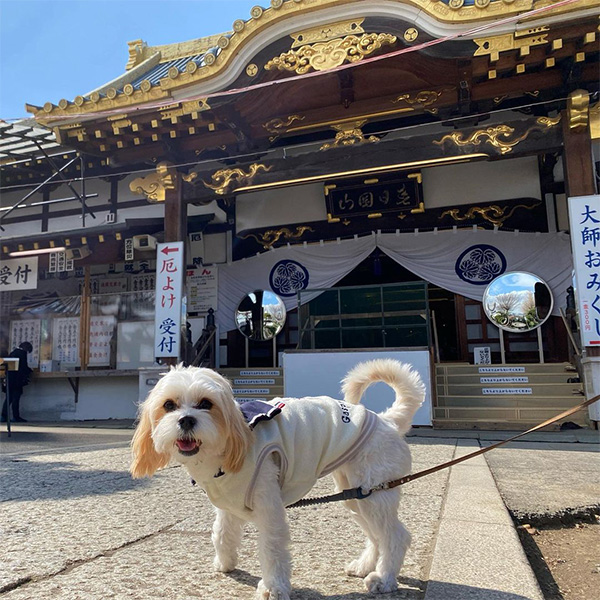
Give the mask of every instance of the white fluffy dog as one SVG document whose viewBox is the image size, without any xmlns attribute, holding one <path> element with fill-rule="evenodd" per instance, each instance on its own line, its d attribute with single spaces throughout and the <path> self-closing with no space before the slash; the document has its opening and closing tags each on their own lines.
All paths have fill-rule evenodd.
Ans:
<svg viewBox="0 0 600 600">
<path fill-rule="evenodd" d="M 179 366 L 170 370 L 158 383 L 141 406 L 139 422 L 132 441 L 133 459 L 131 470 L 134 477 L 150 476 L 173 459 L 184 466 L 198 485 L 205 489 L 216 510 L 212 539 L 216 552 L 214 566 L 218 571 L 229 572 L 235 568 L 244 521 L 253 521 L 259 532 L 259 557 L 262 573 L 255 597 L 264 600 L 289 600 L 291 564 L 285 508 L 306 494 L 319 477 L 331 472 L 338 490 L 360 487 L 366 492 L 376 485 L 407 475 L 411 467 L 410 451 L 403 436 L 410 428 L 413 416 L 424 399 L 425 389 L 418 374 L 407 365 L 386 358 L 359 364 L 343 380 L 344 402 L 322 396 L 296 399 L 282 398 L 267 403 L 236 404 L 229 381 L 210 369 Z M 375 492 L 366 498 L 345 503 L 368 538 L 361 556 L 347 565 L 347 574 L 363 578 L 369 592 L 387 593 L 397 589 L 397 578 L 410 542 L 410 534 L 398 520 L 399 488 Z M 396 397 L 392 407 L 377 415 L 358 404 L 367 386 L 376 381 L 383 381 L 394 389 Z"/>
</svg>

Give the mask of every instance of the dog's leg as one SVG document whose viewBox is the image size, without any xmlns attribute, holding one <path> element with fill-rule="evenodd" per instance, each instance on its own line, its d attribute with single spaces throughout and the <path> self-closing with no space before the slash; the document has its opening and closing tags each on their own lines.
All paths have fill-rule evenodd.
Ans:
<svg viewBox="0 0 600 600">
<path fill-rule="evenodd" d="M 353 517 L 360 526 L 367 537 L 366 546 L 360 557 L 352 561 L 346 565 L 346 575 L 363 578 L 376 569 L 379 552 L 376 539 L 370 531 L 366 520 L 352 508 L 350 508 Z M 356 505 L 355 500 L 351 503 L 344 503 Z"/>
<path fill-rule="evenodd" d="M 253 520 L 258 530 L 258 543 L 259 557 L 262 573 L 262 580 L 258 583 L 256 596 L 257 600 L 289 600 L 289 595 L 291 591 L 290 577 L 291 573 L 291 560 L 289 548 L 289 530 L 278 481 L 278 467 L 270 460 L 263 465 L 254 495 Z"/>
<path fill-rule="evenodd" d="M 368 524 L 368 529 L 378 542 L 379 555 L 375 569 L 365 577 L 364 581 L 368 591 L 375 593 L 388 593 L 397 589 L 397 578 L 403 563 L 406 552 L 410 546 L 411 536 L 407 529 L 399 522 L 397 515 L 399 500 L 399 492 L 396 490 L 378 491 L 371 497 L 359 501 L 360 514 Z"/>
<path fill-rule="evenodd" d="M 229 572 L 236 568 L 238 558 L 237 551 L 241 541 L 244 521 L 226 511 L 216 508 L 216 520 L 213 525 L 212 540 L 216 553 L 216 555 L 213 563 L 216 570 L 222 572 Z"/>
</svg>

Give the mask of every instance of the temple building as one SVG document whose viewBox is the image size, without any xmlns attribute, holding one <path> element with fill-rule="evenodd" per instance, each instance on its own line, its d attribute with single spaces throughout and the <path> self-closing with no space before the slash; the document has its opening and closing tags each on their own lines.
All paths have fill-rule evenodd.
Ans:
<svg viewBox="0 0 600 600">
<path fill-rule="evenodd" d="M 231 377 L 239 399 L 306 392 L 328 375 L 339 391 L 339 374 L 353 357 L 392 356 L 417 364 L 428 385 L 428 399 L 417 424 L 438 427 L 525 428 L 600 391 L 600 324 L 600 108 L 598 0 L 271 0 L 269 7 L 256 6 L 225 33 L 156 47 L 138 38 L 124 48 L 124 71 L 87 94 L 27 108 L 33 119 L 0 126 L 1 207 L 0 348 L 3 353 L 24 340 L 33 343 L 35 403 L 23 396 L 23 414 L 31 420 L 133 418 L 138 400 L 169 362 L 213 366 Z M 491 282 L 508 275 L 531 274 L 537 286 L 527 298 L 532 303 L 516 321 L 503 289 L 488 303 Z M 586 259 L 574 260 L 574 227 L 587 254 L 586 281 L 576 278 Z M 568 418 L 586 427 L 600 417 L 592 411 Z M 257 316 L 262 331 L 248 336 Z M 528 322 L 527 309 L 543 324 Z M 574 210 L 585 217 L 573 223 Z"/>
</svg>

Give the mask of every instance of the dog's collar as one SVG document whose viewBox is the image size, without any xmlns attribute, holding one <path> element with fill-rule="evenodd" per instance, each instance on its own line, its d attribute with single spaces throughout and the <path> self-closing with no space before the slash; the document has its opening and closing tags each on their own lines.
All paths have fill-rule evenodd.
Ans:
<svg viewBox="0 0 600 600">
<path fill-rule="evenodd" d="M 217 478 L 221 477 L 225 475 L 225 472 L 219 467 L 217 473 L 212 477 Z M 192 477 L 191 482 L 192 486 L 196 486 L 197 484 L 197 483 Z"/>
</svg>

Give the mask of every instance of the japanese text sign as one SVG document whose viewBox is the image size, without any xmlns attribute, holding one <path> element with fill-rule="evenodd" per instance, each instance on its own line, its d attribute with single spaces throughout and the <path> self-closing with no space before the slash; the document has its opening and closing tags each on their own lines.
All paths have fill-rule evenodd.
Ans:
<svg viewBox="0 0 600 600">
<path fill-rule="evenodd" d="M 179 357 L 181 333 L 181 317 L 184 275 L 185 277 L 183 242 L 162 243 L 157 246 L 155 322 L 155 348 L 154 353 L 155 357 Z"/>
<path fill-rule="evenodd" d="M 38 256 L 24 258 L 4 260 L 0 261 L 0 291 L 24 290 L 29 289 L 36 289 L 38 284 Z"/>
<path fill-rule="evenodd" d="M 570 228 L 578 303 L 579 325 L 583 346 L 591 346 L 600 347 L 600 195 L 568 198 L 569 210 Z"/>
</svg>

